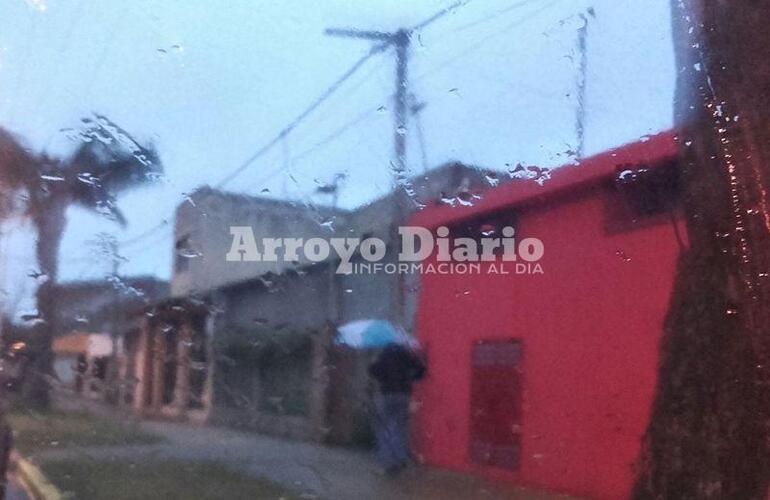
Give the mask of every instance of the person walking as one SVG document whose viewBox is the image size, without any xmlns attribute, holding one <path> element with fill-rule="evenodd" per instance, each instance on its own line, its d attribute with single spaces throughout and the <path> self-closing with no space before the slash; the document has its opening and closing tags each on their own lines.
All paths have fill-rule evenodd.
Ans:
<svg viewBox="0 0 770 500">
<path fill-rule="evenodd" d="M 377 445 L 377 456 L 387 475 L 395 475 L 408 464 L 410 457 L 408 446 L 409 404 L 413 383 L 422 379 L 426 371 L 425 365 L 415 352 L 401 344 L 391 343 L 384 348 L 369 368 L 370 376 L 379 384 L 379 391 L 375 396 L 375 434 Z"/>
</svg>

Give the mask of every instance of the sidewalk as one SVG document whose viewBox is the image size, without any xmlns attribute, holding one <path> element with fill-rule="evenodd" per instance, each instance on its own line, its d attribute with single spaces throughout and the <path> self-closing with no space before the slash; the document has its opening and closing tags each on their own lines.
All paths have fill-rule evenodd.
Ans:
<svg viewBox="0 0 770 500">
<path fill-rule="evenodd" d="M 262 435 L 215 427 L 171 422 L 145 421 L 140 424 L 144 431 L 164 437 L 166 441 L 160 444 L 93 448 L 61 449 L 48 451 L 39 456 L 48 460 L 66 459 L 74 456 L 100 460 L 115 458 L 141 461 L 143 457 L 155 459 L 180 459 L 194 461 L 216 461 L 230 468 L 258 477 L 264 477 L 302 494 L 303 498 L 319 498 L 339 500 L 380 499 L 460 500 L 473 499 L 547 500 L 558 497 L 495 484 L 461 475 L 428 467 L 414 467 L 394 479 L 383 477 L 368 453 L 307 443 L 282 440 Z M 63 409 L 84 409 L 114 418 L 129 419 L 111 408 L 94 402 L 71 401 L 61 403 Z"/>
</svg>

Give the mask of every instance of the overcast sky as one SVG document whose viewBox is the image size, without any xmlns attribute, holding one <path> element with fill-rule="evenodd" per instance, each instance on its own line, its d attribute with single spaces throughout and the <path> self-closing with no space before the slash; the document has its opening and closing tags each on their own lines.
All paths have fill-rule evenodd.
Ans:
<svg viewBox="0 0 770 500">
<path fill-rule="evenodd" d="M 270 139 L 370 48 L 366 41 L 325 37 L 326 27 L 390 30 L 416 23 L 453 3 L 441 0 L 292 0 L 215 2 L 210 0 L 4 0 L 0 5 L 0 125 L 17 134 L 33 150 L 64 156 L 74 145 L 62 129 L 78 126 L 79 120 L 98 111 L 140 139 L 155 143 L 167 172 L 165 180 L 123 196 L 119 204 L 128 216 L 129 227 L 122 229 L 96 215 L 72 208 L 61 256 L 63 280 L 100 277 L 109 267 L 105 259 L 94 258 L 91 242 L 103 230 L 125 241 L 168 219 L 169 225 L 124 248 L 123 274 L 151 274 L 170 277 L 172 211 L 196 185 L 215 184 Z M 454 159 L 473 165 L 504 170 L 507 164 L 523 163 L 555 166 L 572 160 L 563 152 L 575 148 L 576 81 L 578 74 L 577 35 L 582 13 L 592 6 L 596 17 L 589 17 L 586 116 L 586 152 L 590 154 L 671 127 L 674 78 L 668 0 L 471 0 L 424 29 L 413 41 L 409 70 L 411 92 L 426 105 L 421 115 L 426 163 L 412 122 L 409 131 L 408 165 L 416 173 Z M 342 88 L 281 143 L 238 176 L 226 188 L 247 193 L 326 201 L 313 193 L 315 182 L 329 180 L 336 171 L 349 174 L 339 202 L 351 208 L 388 192 L 393 129 L 390 97 L 394 91 L 394 53 L 389 50 L 370 59 Z M 25 275 L 34 267 L 31 232 L 18 223 L 4 225 L 4 272 L 9 296 L 28 295 L 35 285 Z"/>
</svg>

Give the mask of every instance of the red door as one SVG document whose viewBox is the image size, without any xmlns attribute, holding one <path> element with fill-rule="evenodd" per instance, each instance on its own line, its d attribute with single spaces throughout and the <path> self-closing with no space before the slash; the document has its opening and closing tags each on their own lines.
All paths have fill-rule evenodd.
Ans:
<svg viewBox="0 0 770 500">
<path fill-rule="evenodd" d="M 474 345 L 472 353 L 472 370 L 470 430 L 470 456 L 472 461 L 479 464 L 514 470 L 518 469 L 520 452 L 521 394 L 521 376 L 520 367 L 522 355 L 521 342 L 514 340 L 480 341 Z"/>
</svg>

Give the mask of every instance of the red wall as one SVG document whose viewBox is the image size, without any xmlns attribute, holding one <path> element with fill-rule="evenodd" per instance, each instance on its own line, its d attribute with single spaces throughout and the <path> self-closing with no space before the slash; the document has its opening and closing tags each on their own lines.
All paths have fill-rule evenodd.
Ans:
<svg viewBox="0 0 770 500">
<path fill-rule="evenodd" d="M 517 237 L 535 236 L 545 243 L 545 255 L 541 261 L 544 275 L 423 275 L 417 319 L 417 334 L 428 352 L 429 375 L 417 390 L 418 409 L 414 422 L 414 448 L 428 463 L 522 484 L 592 498 L 627 498 L 633 481 L 632 466 L 639 453 L 640 439 L 647 422 L 655 384 L 658 345 L 671 291 L 678 246 L 670 221 L 609 235 L 605 230 L 610 190 L 596 187 L 577 195 L 518 213 Z M 523 341 L 523 411 L 521 464 L 518 473 L 476 466 L 468 460 L 471 345 L 475 339 L 515 338 Z"/>
</svg>

